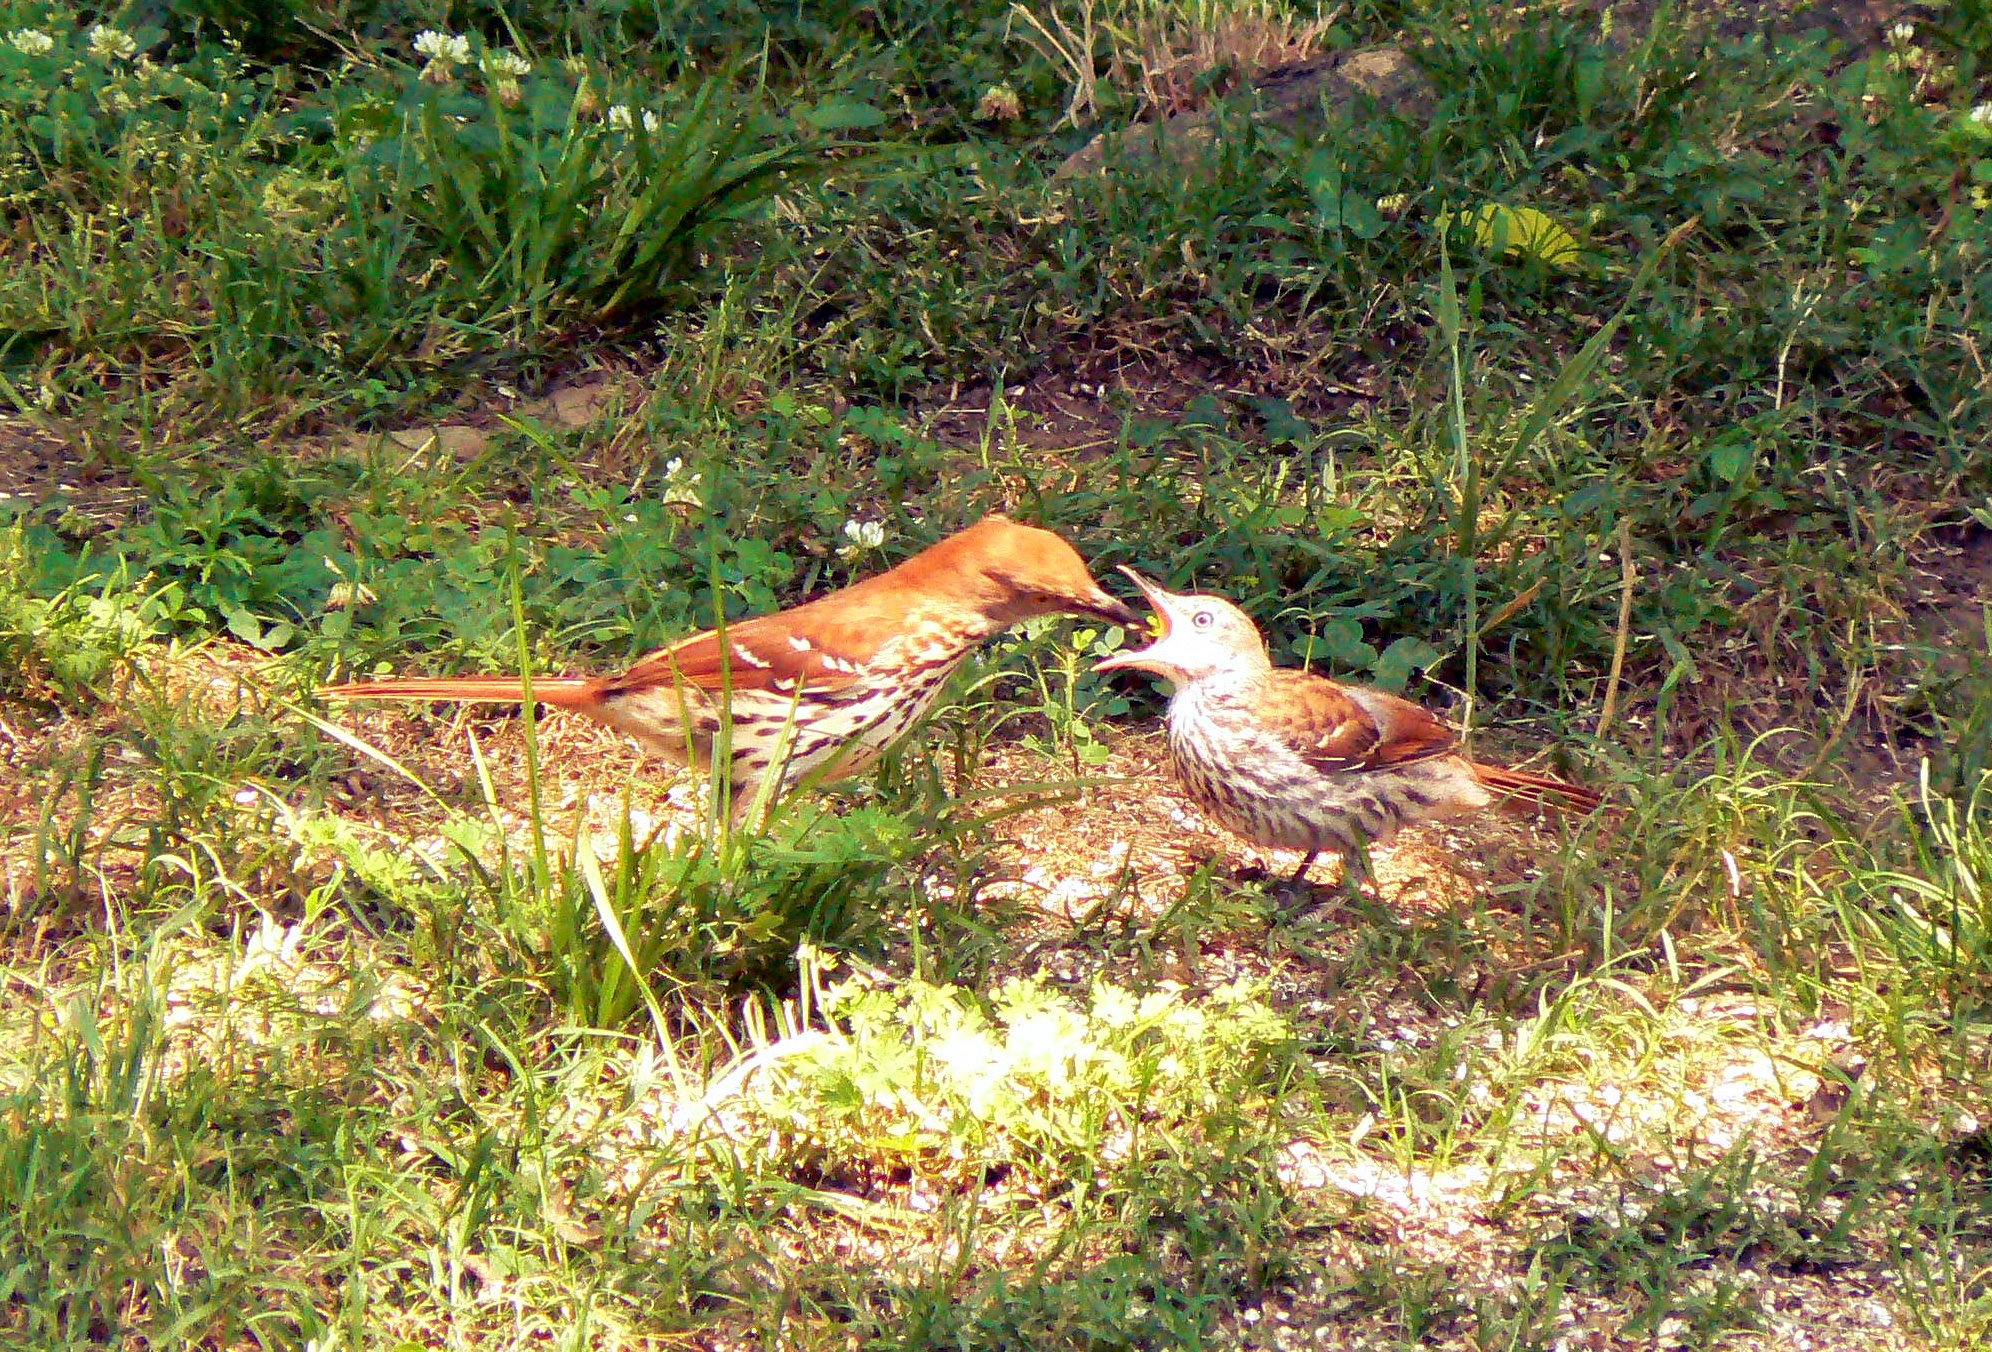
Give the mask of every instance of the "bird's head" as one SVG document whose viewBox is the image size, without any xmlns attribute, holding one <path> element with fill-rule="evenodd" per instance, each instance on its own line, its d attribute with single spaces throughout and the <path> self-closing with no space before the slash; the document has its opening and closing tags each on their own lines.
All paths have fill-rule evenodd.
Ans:
<svg viewBox="0 0 1992 1352">
<path fill-rule="evenodd" d="M 1128 605 L 1102 589 L 1072 546 L 1054 532 L 1019 523 L 995 513 L 931 549 L 924 557 L 950 592 L 1005 626 L 1044 614 L 1081 614 L 1132 628 L 1140 619 Z"/>
<path fill-rule="evenodd" d="M 1147 646 L 1118 653 L 1095 664 L 1096 672 L 1127 668 L 1149 670 L 1181 686 L 1217 677 L 1270 669 L 1270 658 L 1257 627 L 1246 613 L 1224 598 L 1198 594 L 1177 594 L 1164 590 L 1131 569 L 1123 568 L 1154 608 L 1154 634 Z"/>
</svg>

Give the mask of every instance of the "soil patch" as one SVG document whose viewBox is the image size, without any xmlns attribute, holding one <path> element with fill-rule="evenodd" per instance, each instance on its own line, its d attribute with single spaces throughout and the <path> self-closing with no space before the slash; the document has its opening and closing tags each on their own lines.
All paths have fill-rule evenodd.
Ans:
<svg viewBox="0 0 1992 1352">
<path fill-rule="evenodd" d="M 0 513 L 53 506 L 98 528 L 130 520 L 138 514 L 147 494 L 119 468 L 90 453 L 80 438 L 62 434 L 17 415 L 0 414 Z"/>
</svg>

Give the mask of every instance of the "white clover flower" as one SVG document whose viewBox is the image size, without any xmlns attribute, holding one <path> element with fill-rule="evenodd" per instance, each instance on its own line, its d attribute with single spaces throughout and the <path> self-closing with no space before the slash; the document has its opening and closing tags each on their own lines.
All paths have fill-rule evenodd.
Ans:
<svg viewBox="0 0 1992 1352">
<path fill-rule="evenodd" d="M 8 35 L 8 41 L 18 52 L 28 55 L 41 55 L 50 52 L 55 46 L 54 40 L 48 33 L 35 29 L 23 28 L 15 30 Z"/>
<path fill-rule="evenodd" d="M 654 135 L 662 128 L 662 120 L 656 112 L 646 109 L 641 111 L 640 116 L 626 104 L 619 104 L 608 107 L 605 115 L 606 121 L 611 130 L 626 133 L 632 131 L 639 121 L 645 132 Z"/>
<path fill-rule="evenodd" d="M 1385 195 L 1377 199 L 1375 204 L 1379 213 L 1388 216 L 1393 216 L 1405 210 L 1410 202 L 1410 195 L 1403 193 Z"/>
<path fill-rule="evenodd" d="M 1968 120 L 1973 124 L 1981 127 L 1992 128 L 1992 102 L 1979 103 L 1971 109 L 1968 115 Z"/>
<path fill-rule="evenodd" d="M 882 547 L 885 536 L 883 524 L 879 522 L 851 519 L 843 523 L 842 531 L 848 542 L 836 551 L 841 557 L 854 558 Z"/>
<path fill-rule="evenodd" d="M 468 63 L 471 56 L 470 45 L 467 36 L 448 34 L 431 29 L 420 32 L 413 41 L 413 51 L 429 61 L 452 66 Z"/>
<path fill-rule="evenodd" d="M 455 67 L 469 63 L 472 58 L 470 43 L 466 36 L 448 34 L 435 30 L 424 30 L 414 39 L 413 48 L 416 54 L 426 58 L 426 63 L 421 72 L 421 78 L 439 84 L 449 82 Z"/>
<path fill-rule="evenodd" d="M 93 27 L 88 34 L 88 49 L 92 55 L 102 60 L 127 59 L 135 55 L 138 49 L 135 39 L 123 30 L 107 25 L 100 24 Z"/>
<path fill-rule="evenodd" d="M 485 74 L 495 77 L 517 79 L 529 74 L 532 69 L 532 63 L 518 53 L 507 50 L 488 50 L 481 57 L 481 68 Z"/>
</svg>

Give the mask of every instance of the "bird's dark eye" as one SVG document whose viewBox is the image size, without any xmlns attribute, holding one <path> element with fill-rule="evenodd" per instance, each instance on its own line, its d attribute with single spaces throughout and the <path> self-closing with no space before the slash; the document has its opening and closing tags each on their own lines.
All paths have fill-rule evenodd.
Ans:
<svg viewBox="0 0 1992 1352">
<path fill-rule="evenodd" d="M 1192 622 L 1195 627 L 1201 629 L 1207 629 L 1215 622 L 1216 616 L 1214 612 L 1209 610 L 1201 610 L 1194 614 Z"/>
</svg>

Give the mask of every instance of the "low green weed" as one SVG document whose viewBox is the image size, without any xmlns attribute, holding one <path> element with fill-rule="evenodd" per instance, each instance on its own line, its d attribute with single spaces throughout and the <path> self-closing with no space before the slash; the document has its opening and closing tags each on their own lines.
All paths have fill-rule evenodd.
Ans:
<svg viewBox="0 0 1992 1352">
<path fill-rule="evenodd" d="M 0 528 L 0 687 L 28 695 L 56 694 L 73 701 L 104 692 L 103 683 L 163 628 L 172 606 L 164 589 L 148 595 L 124 567 L 81 577 L 48 594 L 43 594 L 39 532 L 31 536 L 26 519 Z"/>
<path fill-rule="evenodd" d="M 1290 1036 L 1283 1022 L 1250 988 L 1227 985 L 1194 1004 L 1168 989 L 1138 995 L 1101 983 L 1081 1002 L 1030 980 L 1005 986 L 986 1004 L 966 990 L 914 981 L 888 988 L 859 974 L 820 991 L 824 1028 L 795 1029 L 792 1043 L 773 1042 L 755 1051 L 774 1071 L 742 1110 L 773 1134 L 769 1144 L 791 1163 L 819 1174 L 878 1176 L 909 1165 L 944 1186 L 963 1186 L 992 1168 L 1012 1169 L 1039 1188 L 1070 1175 L 1075 1160 L 1142 1159 L 1191 1122 L 1227 1120 L 1254 1100 L 1264 1058 L 1277 1055 Z"/>
<path fill-rule="evenodd" d="M 1931 1015 L 1969 1024 L 1986 1018 L 1988 980 L 1992 980 L 1992 772 L 1952 795 L 1933 791 L 1926 762 L 1914 794 L 1903 796 L 1901 830 L 1907 841 L 1907 858 L 1893 867 L 1853 840 L 1844 841 L 1851 868 L 1839 890 L 1837 910 L 1857 951 L 1876 956 L 1932 997 Z"/>
<path fill-rule="evenodd" d="M 556 1003 L 583 1027 L 620 1028 L 646 1009 L 647 990 L 677 1002 L 707 1003 L 734 989 L 786 985 L 798 943 L 874 948 L 897 873 L 932 842 L 901 817 L 883 809 L 861 807 L 835 816 L 813 812 L 785 818 L 770 837 L 723 839 L 697 832 L 675 833 L 664 839 L 634 840 L 624 818 L 612 857 L 596 859 L 589 841 L 575 839 L 545 871 L 498 848 L 496 860 L 474 864 L 482 904 L 522 970 L 540 973 Z M 473 846 L 473 837 L 460 829 L 452 834 L 461 846 Z M 485 833 L 481 856 L 499 841 Z"/>
</svg>

